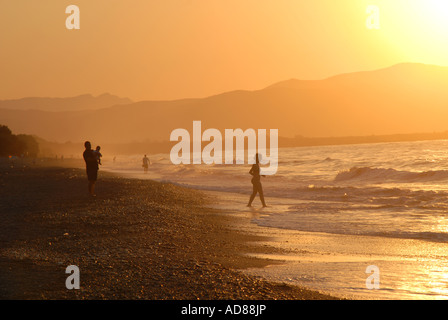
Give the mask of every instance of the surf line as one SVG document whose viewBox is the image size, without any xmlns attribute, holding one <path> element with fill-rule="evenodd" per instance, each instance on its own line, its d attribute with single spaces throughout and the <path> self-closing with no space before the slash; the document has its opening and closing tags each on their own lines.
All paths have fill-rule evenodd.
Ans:
<svg viewBox="0 0 448 320">
<path fill-rule="evenodd" d="M 277 172 L 278 166 L 278 129 L 270 129 L 269 140 L 269 156 L 266 149 L 267 129 L 260 129 L 256 130 L 249 128 L 244 131 L 241 129 L 224 129 L 224 151 L 223 148 L 223 136 L 220 130 L 212 128 L 207 129 L 202 133 L 202 125 L 201 121 L 193 121 L 193 126 L 192 137 L 187 129 L 179 128 L 172 131 L 170 137 L 170 141 L 179 141 L 172 148 L 170 152 L 170 159 L 172 163 L 176 165 L 183 164 L 236 164 L 246 164 L 245 150 L 247 149 L 247 163 L 254 164 L 256 154 L 259 154 L 260 164 L 269 165 L 268 167 L 262 167 L 260 174 L 265 175 L 273 175 Z M 202 142 L 209 142 L 203 149 Z M 245 143 L 247 137 L 247 148 Z M 223 160 L 223 151 L 224 153 L 224 163 Z"/>
</svg>

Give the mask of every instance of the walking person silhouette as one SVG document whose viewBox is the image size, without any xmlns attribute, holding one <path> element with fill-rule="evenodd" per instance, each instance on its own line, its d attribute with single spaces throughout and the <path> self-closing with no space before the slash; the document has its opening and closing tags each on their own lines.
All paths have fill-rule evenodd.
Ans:
<svg viewBox="0 0 448 320">
<path fill-rule="evenodd" d="M 252 177 L 251 181 L 253 185 L 253 191 L 250 197 L 249 202 L 247 206 L 250 208 L 254 199 L 258 192 L 260 199 L 263 205 L 263 207 L 267 207 L 267 206 L 265 202 L 263 191 L 261 183 L 260 168 L 259 163 L 261 155 L 257 153 L 256 156 L 256 162 L 251 168 L 249 172 L 252 176 Z"/>
</svg>

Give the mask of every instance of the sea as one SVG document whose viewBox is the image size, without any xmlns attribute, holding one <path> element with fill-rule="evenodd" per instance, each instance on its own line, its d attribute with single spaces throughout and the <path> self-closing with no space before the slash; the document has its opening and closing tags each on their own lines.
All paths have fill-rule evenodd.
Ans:
<svg viewBox="0 0 448 320">
<path fill-rule="evenodd" d="M 258 232 L 269 239 L 259 245 L 277 247 L 282 254 L 253 254 L 273 262 L 265 268 L 248 268 L 245 272 L 274 281 L 300 286 L 348 299 L 406 300 L 448 299 L 448 140 L 425 141 L 326 146 L 279 148 L 277 174 L 261 179 L 268 208 L 262 208 L 258 196 L 251 208 L 246 207 L 252 188 L 249 172 L 251 165 L 173 165 L 168 154 L 148 154 L 151 164 L 146 175 L 141 167 L 143 155 L 115 155 L 105 158 L 101 170 L 113 171 L 131 177 L 169 182 L 206 191 L 217 201 L 212 206 L 248 222 L 244 228 L 248 232 Z"/>
</svg>

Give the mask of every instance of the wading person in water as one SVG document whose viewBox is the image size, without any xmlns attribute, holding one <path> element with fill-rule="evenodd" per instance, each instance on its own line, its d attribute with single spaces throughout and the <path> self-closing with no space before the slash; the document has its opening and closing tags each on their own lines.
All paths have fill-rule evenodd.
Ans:
<svg viewBox="0 0 448 320">
<path fill-rule="evenodd" d="M 98 161 L 96 156 L 91 148 L 91 143 L 87 140 L 84 145 L 85 146 L 85 150 L 83 154 L 83 157 L 85 161 L 86 165 L 86 170 L 88 181 L 88 189 L 89 193 L 91 196 L 95 196 L 95 184 L 97 180 L 98 165 Z"/>
<path fill-rule="evenodd" d="M 251 181 L 253 185 L 253 192 L 250 197 L 249 202 L 247 206 L 251 207 L 253 201 L 257 193 L 259 194 L 263 207 L 267 207 L 266 202 L 265 204 L 264 196 L 261 183 L 260 169 L 259 162 L 261 154 L 256 154 L 256 162 L 252 167 L 249 172 L 252 176 L 253 176 Z"/>
<path fill-rule="evenodd" d="M 150 163 L 150 161 L 148 157 L 147 156 L 146 154 L 142 160 L 143 162 L 142 166 L 144 169 L 144 173 L 147 173 L 148 171 L 148 167 Z"/>
</svg>

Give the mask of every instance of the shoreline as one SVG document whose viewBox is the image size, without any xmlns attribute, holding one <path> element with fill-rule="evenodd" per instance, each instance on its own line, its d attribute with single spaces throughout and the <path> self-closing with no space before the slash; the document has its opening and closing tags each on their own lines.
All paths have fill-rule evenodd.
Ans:
<svg viewBox="0 0 448 320">
<path fill-rule="evenodd" d="M 258 236 L 263 240 L 257 241 L 254 245 L 268 249 L 264 252 L 251 252 L 246 254 L 252 257 L 270 260 L 269 265 L 261 268 L 253 267 L 242 270 L 245 274 L 258 276 L 268 281 L 285 283 L 292 286 L 302 287 L 346 300 L 446 300 L 447 294 L 445 283 L 446 266 L 443 262 L 446 256 L 446 251 L 443 243 L 427 241 L 423 239 L 400 238 L 371 235 L 360 235 L 299 230 L 270 226 L 262 221 L 272 215 L 282 215 L 284 208 L 294 204 L 294 200 L 282 198 L 269 198 L 269 208 L 261 208 L 241 209 L 247 199 L 246 195 L 215 191 L 207 191 L 221 200 L 216 206 L 235 217 L 233 228 L 237 231 Z M 381 283 L 378 290 L 370 290 L 366 286 L 369 267 L 375 267 L 381 270 Z"/>
<path fill-rule="evenodd" d="M 4 221 L 0 227 L 0 299 L 52 299 L 198 300 L 330 300 L 339 298 L 284 283 L 270 282 L 259 277 L 246 275 L 239 269 L 258 268 L 274 262 L 267 259 L 261 259 L 246 254 L 270 254 L 274 250 L 255 244 L 266 239 L 255 235 L 239 232 L 231 227 L 235 218 L 206 206 L 207 200 L 203 192 L 151 180 L 129 179 L 102 171 L 97 184 L 97 198 L 90 198 L 87 194 L 87 183 L 84 170 L 77 168 L 54 167 L 52 163 L 33 167 L 23 166 L 12 168 L 5 164 L 0 167 L 0 184 L 5 190 L 5 196 L 1 201 L 0 211 Z M 65 286 L 65 267 L 73 264 L 79 266 L 81 277 L 81 290 L 67 290 Z"/>
</svg>

